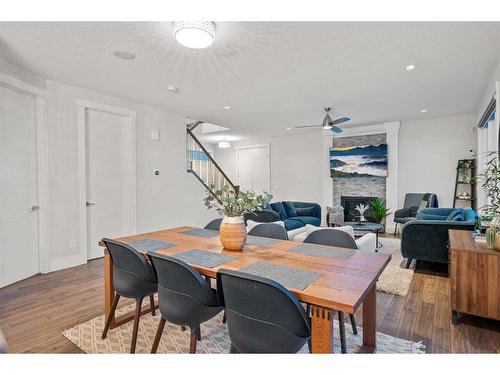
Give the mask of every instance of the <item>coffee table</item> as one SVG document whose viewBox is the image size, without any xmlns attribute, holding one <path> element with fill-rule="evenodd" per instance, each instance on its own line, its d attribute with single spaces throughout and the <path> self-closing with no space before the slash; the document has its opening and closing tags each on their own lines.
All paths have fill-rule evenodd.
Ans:
<svg viewBox="0 0 500 375">
<path fill-rule="evenodd" d="M 370 232 L 376 234 L 376 247 L 375 251 L 377 252 L 379 248 L 383 246 L 379 241 L 379 231 L 384 229 L 382 224 L 375 223 L 369 222 L 345 222 L 344 225 L 348 225 L 354 228 L 354 237 L 360 237 Z"/>
</svg>

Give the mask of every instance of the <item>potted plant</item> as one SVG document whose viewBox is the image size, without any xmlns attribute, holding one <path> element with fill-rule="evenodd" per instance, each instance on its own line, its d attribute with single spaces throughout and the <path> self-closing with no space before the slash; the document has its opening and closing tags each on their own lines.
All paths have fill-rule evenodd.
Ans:
<svg viewBox="0 0 500 375">
<path fill-rule="evenodd" d="M 487 204 L 481 207 L 481 215 L 485 222 L 489 221 L 488 227 L 486 233 L 487 247 L 493 249 L 500 250 L 500 235 L 497 233 L 499 224 L 500 214 L 500 162 L 497 153 L 489 152 L 490 159 L 486 164 L 484 172 L 478 175 L 477 179 L 481 183 L 481 187 L 487 192 Z"/>
<path fill-rule="evenodd" d="M 211 191 L 207 191 L 207 195 L 204 201 L 207 208 L 215 208 L 219 214 L 224 215 L 220 229 L 220 239 L 224 248 L 231 250 L 241 250 L 245 245 L 247 233 L 243 215 L 247 213 L 252 213 L 260 210 L 270 202 L 273 196 L 266 192 L 258 195 L 252 191 L 240 191 L 237 193 L 226 184 L 222 189 L 216 189 L 213 185 Z"/>
<path fill-rule="evenodd" d="M 387 216 L 391 214 L 390 210 L 385 206 L 385 202 L 383 199 L 379 198 L 375 198 L 370 202 L 372 214 L 372 217 L 375 222 L 380 224 Z"/>
</svg>

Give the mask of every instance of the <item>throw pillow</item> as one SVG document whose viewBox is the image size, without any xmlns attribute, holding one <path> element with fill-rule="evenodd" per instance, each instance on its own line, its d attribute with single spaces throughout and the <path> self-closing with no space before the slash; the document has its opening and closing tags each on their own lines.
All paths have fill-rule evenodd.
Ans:
<svg viewBox="0 0 500 375">
<path fill-rule="evenodd" d="M 288 201 L 284 201 L 282 202 L 287 215 L 287 217 L 294 217 L 298 216 L 297 213 L 296 209 L 292 202 Z"/>
<path fill-rule="evenodd" d="M 463 210 L 459 208 L 455 208 L 457 209 L 452 210 L 448 217 L 447 216 L 446 220 L 451 221 L 463 221 L 464 216 L 463 214 Z"/>
<path fill-rule="evenodd" d="M 298 216 L 315 216 L 315 207 L 306 207 L 302 208 L 296 208 L 297 217 Z"/>
<path fill-rule="evenodd" d="M 264 224 L 266 223 L 251 221 L 253 220 L 247 220 L 247 232 L 254 228 L 256 226 L 260 224 Z M 282 221 L 275 221 L 277 222 L 272 222 L 273 224 L 277 224 L 282 226 L 285 227 L 284 222 Z"/>
<path fill-rule="evenodd" d="M 288 216 L 287 215 L 283 205 L 282 202 L 274 202 L 276 203 L 271 203 L 271 207 L 273 210 L 274 211 L 278 213 L 281 220 L 283 220 L 287 219 Z"/>
</svg>

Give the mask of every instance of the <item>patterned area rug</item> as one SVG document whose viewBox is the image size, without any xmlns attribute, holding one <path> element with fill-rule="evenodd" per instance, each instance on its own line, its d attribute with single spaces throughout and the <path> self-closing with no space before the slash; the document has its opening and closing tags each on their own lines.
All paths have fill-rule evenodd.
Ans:
<svg viewBox="0 0 500 375">
<path fill-rule="evenodd" d="M 377 283 L 377 290 L 385 293 L 404 296 L 408 293 L 408 290 L 414 275 L 414 266 L 415 262 L 413 262 L 409 270 L 405 268 L 406 260 L 402 257 L 400 249 L 400 240 L 395 238 L 380 238 L 379 241 L 383 245 L 377 252 L 391 254 L 392 257 L 390 262 L 380 277 Z"/>
<path fill-rule="evenodd" d="M 133 322 L 129 322 L 109 331 L 107 339 L 102 340 L 101 336 L 105 322 L 104 316 L 100 316 L 64 331 L 63 335 L 85 352 L 94 354 L 129 353 Z M 219 315 L 201 325 L 202 340 L 197 345 L 197 353 L 208 353 L 212 354 L 229 353 L 230 341 L 226 325 L 222 325 L 222 312 Z M 189 352 L 189 330 L 182 332 L 179 326 L 172 325 L 167 322 L 162 337 L 157 353 L 165 353 L 180 354 Z M 420 342 L 414 342 L 386 335 L 377 331 L 377 353 L 425 353 L 425 346 Z M 141 316 L 136 349 L 136 353 L 149 353 L 151 349 L 160 317 L 158 312 L 155 316 L 148 314 Z M 358 335 L 353 335 L 351 326 L 346 319 L 346 337 L 348 354 L 358 352 L 362 344 L 362 328 L 358 327 Z M 338 337 L 338 322 L 335 320 L 334 335 L 335 353 L 340 353 L 340 345 Z M 133 304 L 116 311 L 118 315 L 134 310 L 135 305 Z M 299 353 L 308 353 L 307 344 Z"/>
</svg>

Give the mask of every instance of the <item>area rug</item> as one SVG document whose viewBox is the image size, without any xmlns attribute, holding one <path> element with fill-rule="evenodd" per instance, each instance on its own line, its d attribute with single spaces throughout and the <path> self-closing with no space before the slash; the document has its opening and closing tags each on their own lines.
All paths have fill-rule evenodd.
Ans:
<svg viewBox="0 0 500 375">
<path fill-rule="evenodd" d="M 410 269 L 405 269 L 406 260 L 402 257 L 400 249 L 400 240 L 395 238 L 379 238 L 380 243 L 384 246 L 378 249 L 378 253 L 384 253 L 391 254 L 392 257 L 390 262 L 385 269 L 377 282 L 377 290 L 385 293 L 403 296 L 407 294 L 414 275 L 414 266 L 412 265 Z"/>
<path fill-rule="evenodd" d="M 129 322 L 109 331 L 107 339 L 102 340 L 101 336 L 105 322 L 104 316 L 99 316 L 95 318 L 64 331 L 63 335 L 86 353 L 97 354 L 120 353 L 129 353 L 133 322 Z M 197 345 L 197 353 L 205 353 L 212 354 L 229 353 L 230 341 L 226 325 L 222 324 L 222 312 L 219 315 L 201 325 L 201 332 L 202 340 Z M 183 354 L 189 352 L 190 330 L 181 331 L 180 327 L 166 323 L 157 353 Z M 398 338 L 377 332 L 377 353 L 387 353 L 418 354 L 425 353 L 425 346 L 420 342 L 414 342 Z M 146 314 L 141 317 L 136 349 L 136 353 L 149 353 L 152 346 L 160 317 L 158 312 L 156 315 Z M 353 335 L 351 326 L 346 320 L 346 337 L 348 353 L 355 353 L 360 350 L 362 343 L 362 328 L 358 326 L 358 335 Z M 340 353 L 340 345 L 338 337 L 338 322 L 335 320 L 334 335 L 335 353 Z M 134 303 L 121 309 L 117 310 L 117 316 L 132 311 L 135 307 Z M 301 349 L 300 353 L 308 353 L 307 345 Z"/>
</svg>

